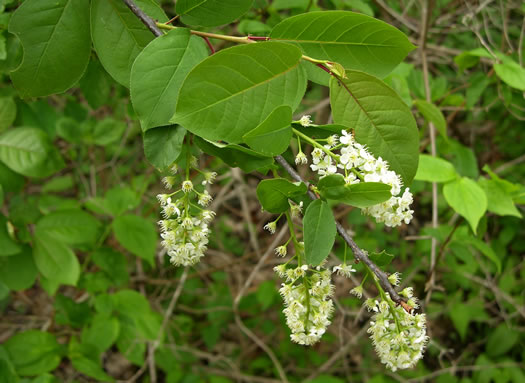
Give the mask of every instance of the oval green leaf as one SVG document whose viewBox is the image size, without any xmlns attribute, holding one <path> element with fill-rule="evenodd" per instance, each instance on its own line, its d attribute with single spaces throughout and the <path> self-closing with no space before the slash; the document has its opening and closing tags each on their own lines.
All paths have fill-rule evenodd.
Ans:
<svg viewBox="0 0 525 383">
<path fill-rule="evenodd" d="M 286 19 L 273 28 L 270 36 L 272 40 L 298 44 L 306 55 L 319 59 L 323 59 L 339 63 L 346 69 L 360 70 L 383 78 L 398 65 L 414 47 L 409 41 L 406 35 L 394 27 L 381 21 L 362 14 L 343 11 L 323 11 L 321 12 L 311 12 L 291 17 Z"/>
<path fill-rule="evenodd" d="M 116 238 L 122 246 L 135 255 L 147 261 L 152 265 L 154 264 L 154 260 L 157 243 L 157 236 L 155 228 L 151 221 L 145 219 L 139 216 L 127 214 L 129 215 L 118 216 L 113 222 L 113 230 Z"/>
<path fill-rule="evenodd" d="M 443 159 L 429 155 L 423 154 L 419 156 L 419 165 L 414 179 L 422 181 L 433 182 L 448 182 L 453 180 L 458 176 L 454 167 L 451 163 Z"/>
<path fill-rule="evenodd" d="M 321 200 L 316 200 L 310 204 L 306 210 L 303 220 L 304 241 L 306 262 L 312 266 L 318 266 L 323 260 L 327 258 L 334 244 L 336 232 L 336 224 L 332 211 L 326 202 Z"/>
<path fill-rule="evenodd" d="M 188 25 L 210 27 L 227 24 L 237 19 L 250 9 L 254 0 L 178 0 L 176 3 L 176 13 L 181 16 L 182 22 Z"/>
<path fill-rule="evenodd" d="M 38 176 L 38 169 L 45 161 L 51 148 L 51 143 L 49 138 L 43 130 L 35 128 L 19 127 L 7 131 L 0 136 L 0 160 L 6 164 L 11 169 L 16 172 L 26 176 Z"/>
<path fill-rule="evenodd" d="M 447 124 L 442 112 L 437 106 L 431 103 L 424 100 L 415 100 L 414 103 L 418 110 L 428 123 L 433 123 L 436 128 L 441 135 L 448 140 L 447 129 Z"/>
<path fill-rule="evenodd" d="M 290 107 L 285 105 L 277 108 L 260 124 L 254 129 L 245 134 L 243 137 L 244 142 L 254 150 L 268 156 L 276 156 L 282 154 L 289 146 L 292 135 L 291 123 L 292 119 L 292 111 Z"/>
<path fill-rule="evenodd" d="M 149 44 L 144 49 L 136 58 L 131 71 L 131 98 L 134 108 L 141 122 L 141 126 L 144 131 L 154 127 L 168 125 L 170 119 L 174 114 L 179 90 L 184 79 L 191 69 L 208 56 L 208 49 L 202 38 L 191 35 L 190 30 L 182 28 L 171 31 L 165 35 L 155 39 Z"/>
<path fill-rule="evenodd" d="M 446 200 L 451 207 L 459 214 L 465 218 L 470 225 L 474 233 L 476 233 L 479 221 L 487 209 L 487 198 L 482 188 L 474 181 L 466 177 L 462 177 L 452 182 L 445 184 L 443 191 Z"/>
<path fill-rule="evenodd" d="M 405 185 L 410 185 L 418 167 L 419 143 L 419 134 L 415 120 L 409 108 L 395 92 L 382 81 L 374 77 L 361 72 L 347 71 L 345 79 L 341 80 L 332 77 L 330 84 L 330 99 L 334 122 L 354 129 L 356 140 L 360 143 L 366 145 L 372 154 L 377 157 L 381 157 L 389 163 L 390 169 L 396 172 L 402 179 Z"/>
<path fill-rule="evenodd" d="M 130 76 L 133 63 L 136 57 L 149 42 L 155 37 L 140 20 L 137 16 L 132 13 L 122 0 L 93 0 L 91 4 L 91 33 L 94 47 L 103 66 L 110 75 L 118 82 L 127 87 L 130 87 Z M 149 16 L 161 22 L 167 21 L 167 18 L 155 0 L 135 0 L 136 4 Z"/>
<path fill-rule="evenodd" d="M 306 80 L 303 69 L 298 66 L 302 55 L 299 49 L 289 44 L 273 42 L 264 42 L 225 49 L 211 56 L 196 66 L 187 76 L 180 91 L 175 114 L 171 121 L 181 125 L 193 133 L 209 140 L 217 141 L 222 140 L 232 143 L 240 143 L 244 134 L 254 129 L 278 106 L 287 105 L 294 109 L 299 105 L 306 88 Z"/>
<path fill-rule="evenodd" d="M 306 194 L 307 188 L 303 182 L 297 185 L 283 178 L 276 178 L 272 179 L 269 179 L 259 182 L 256 192 L 263 209 L 271 213 L 278 214 L 284 212 L 290 208 L 288 200 L 291 198 Z"/>
<path fill-rule="evenodd" d="M 148 130 L 144 134 L 144 150 L 147 160 L 158 169 L 161 170 L 165 169 L 171 165 L 179 156 L 182 150 L 183 141 L 186 134 L 186 130 L 180 126 L 173 125 L 169 126 L 163 126 Z"/>
<path fill-rule="evenodd" d="M 9 31 L 20 38 L 24 53 L 21 65 L 11 75 L 12 82 L 23 98 L 45 96 L 56 93 L 62 93 L 74 85 L 82 76 L 88 64 L 91 51 L 91 41 L 89 25 L 89 0 L 26 0 L 14 13 L 9 24 Z"/>
<path fill-rule="evenodd" d="M 321 178 L 317 186 L 323 198 L 339 201 L 349 205 L 364 208 L 372 206 L 385 201 L 391 198 L 390 186 L 382 183 L 374 182 L 359 183 L 350 185 L 346 185 L 342 176 L 334 174 Z"/>
</svg>

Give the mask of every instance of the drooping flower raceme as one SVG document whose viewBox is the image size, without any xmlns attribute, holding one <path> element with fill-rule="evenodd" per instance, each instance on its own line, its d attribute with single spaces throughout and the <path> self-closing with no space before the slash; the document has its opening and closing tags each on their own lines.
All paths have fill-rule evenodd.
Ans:
<svg viewBox="0 0 525 383">
<path fill-rule="evenodd" d="M 283 311 L 286 317 L 286 322 L 292 333 L 291 340 L 302 345 L 311 345 L 319 341 L 328 326 L 331 323 L 330 318 L 334 310 L 334 306 L 331 298 L 335 287 L 331 284 L 331 271 L 319 267 L 314 270 L 310 270 L 306 264 L 295 268 L 287 268 L 285 264 L 278 266 L 274 269 L 279 276 L 286 279 L 286 283 L 283 283 L 280 292 L 283 298 L 286 307 Z"/>
<path fill-rule="evenodd" d="M 375 312 L 370 323 L 369 333 L 379 357 L 384 364 L 393 371 L 400 369 L 405 369 L 413 367 L 422 357 L 428 338 L 426 334 L 426 318 L 424 314 L 414 314 L 408 313 L 402 306 L 396 306 L 387 293 L 385 293 L 385 299 L 380 301 L 369 299 L 364 303 L 368 309 Z M 402 292 L 408 294 L 412 300 L 411 292 L 406 289 Z"/>
<path fill-rule="evenodd" d="M 394 227 L 399 225 L 403 222 L 407 224 L 411 221 L 414 212 L 409 208 L 413 201 L 409 188 L 405 189 L 404 193 L 400 196 L 402 185 L 401 179 L 394 171 L 390 170 L 388 163 L 380 157 L 376 158 L 368 151 L 366 147 L 356 142 L 352 134 L 343 130 L 340 137 L 334 135 L 325 140 L 328 144 L 324 146 L 327 151 L 331 151 L 334 155 L 330 155 L 317 146 L 312 152 L 312 160 L 311 169 L 322 176 L 338 173 L 338 169 L 344 172 L 343 176 L 346 184 L 353 184 L 361 182 L 380 182 L 391 186 L 391 198 L 385 202 L 363 209 L 364 213 L 372 216 L 379 222 L 384 222 L 386 226 Z M 335 154 L 335 148 L 340 150 L 340 155 Z"/>
<path fill-rule="evenodd" d="M 215 213 L 210 210 L 204 209 L 212 200 L 211 195 L 205 190 L 201 193 L 195 189 L 191 180 L 187 179 L 183 181 L 180 189 L 170 194 L 159 194 L 157 197 L 162 208 L 162 214 L 164 219 L 159 221 L 159 225 L 161 229 L 162 245 L 166 250 L 170 258 L 170 262 L 177 266 L 189 266 L 198 263 L 207 249 L 209 229 L 208 224 L 213 220 Z M 163 182 L 170 189 L 174 184 L 174 180 L 169 179 L 170 182 Z"/>
</svg>

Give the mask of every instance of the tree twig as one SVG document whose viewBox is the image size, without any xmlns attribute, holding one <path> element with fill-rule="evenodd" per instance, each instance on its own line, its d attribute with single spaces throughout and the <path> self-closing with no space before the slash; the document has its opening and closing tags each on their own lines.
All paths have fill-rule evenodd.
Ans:
<svg viewBox="0 0 525 383">
<path fill-rule="evenodd" d="M 138 7 L 133 0 L 122 0 L 126 5 L 143 23 L 156 37 L 162 36 L 163 32 L 157 26 L 155 21 L 151 18 Z"/>
</svg>

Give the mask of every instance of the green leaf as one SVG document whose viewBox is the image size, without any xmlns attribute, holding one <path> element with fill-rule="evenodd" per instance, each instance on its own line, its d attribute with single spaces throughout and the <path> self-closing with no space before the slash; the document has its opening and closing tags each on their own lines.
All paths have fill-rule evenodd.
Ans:
<svg viewBox="0 0 525 383">
<path fill-rule="evenodd" d="M 226 145 L 205 140 L 198 137 L 195 137 L 194 141 L 201 150 L 209 154 L 220 158 L 227 164 L 232 167 L 238 167 L 248 173 L 268 166 L 273 163 L 273 158 L 261 155 L 261 154 L 250 149 L 239 145 L 233 144 Z"/>
<path fill-rule="evenodd" d="M 0 132 L 6 129 L 12 125 L 16 117 L 17 110 L 16 105 L 12 97 L 2 97 L 0 100 Z"/>
<path fill-rule="evenodd" d="M 184 139 L 186 131 L 183 127 L 175 125 L 165 126 L 150 129 L 144 133 L 144 152 L 148 161 L 159 170 L 163 170 L 167 168 L 175 162 L 181 153 Z"/>
<path fill-rule="evenodd" d="M 0 262 L 0 279 L 10 290 L 21 291 L 29 288 L 34 284 L 37 274 L 37 270 L 33 258 L 31 250 L 29 247 L 24 247 L 20 253 L 9 257 L 3 258 Z"/>
<path fill-rule="evenodd" d="M 0 160 L 4 162 L 7 166 L 16 172 L 24 175 L 38 177 L 38 169 L 46 159 L 50 150 L 51 144 L 48 136 L 42 129 L 20 127 L 9 130 L 0 136 Z"/>
<path fill-rule="evenodd" d="M 294 197 L 306 194 L 307 188 L 303 182 L 297 185 L 283 178 L 276 178 L 272 179 L 263 180 L 258 184 L 256 192 L 263 209 L 271 213 L 278 214 L 284 212 L 290 208 L 288 200 Z"/>
<path fill-rule="evenodd" d="M 104 370 L 100 367 L 98 363 L 91 359 L 85 356 L 80 354 L 76 354 L 75 356 L 70 356 L 71 361 L 74 368 L 84 374 L 101 382 L 114 382 L 113 378 L 104 372 Z"/>
<path fill-rule="evenodd" d="M 174 114 L 178 93 L 183 81 L 192 68 L 208 56 L 208 49 L 202 38 L 192 35 L 189 29 L 180 28 L 169 32 L 163 36 L 155 39 L 149 44 L 144 49 L 136 58 L 131 71 L 131 99 L 135 110 L 140 120 L 143 131 L 160 126 L 168 125 L 170 119 Z"/>
<path fill-rule="evenodd" d="M 80 274 L 80 266 L 77 258 L 72 250 L 64 243 L 57 239 L 51 234 L 46 231 L 36 231 L 35 234 L 34 260 L 37 267 L 43 276 L 57 284 L 76 285 Z"/>
<path fill-rule="evenodd" d="M 11 256 L 20 252 L 20 248 L 18 244 L 12 238 L 9 233 L 9 224 L 7 219 L 0 213 L 0 257 L 7 256 Z"/>
<path fill-rule="evenodd" d="M 294 110 L 299 104 L 306 89 L 306 80 L 303 69 L 299 67 L 301 56 L 300 50 L 292 45 L 275 42 L 265 42 L 234 47 L 222 50 L 206 59 L 195 67 L 187 76 L 180 91 L 175 114 L 172 121 L 183 126 L 188 130 L 205 139 L 217 141 L 222 140 L 232 143 L 241 143 L 243 135 L 256 127 L 278 106 L 287 105 Z"/>
<path fill-rule="evenodd" d="M 511 194 L 509 194 L 503 182 L 497 179 L 493 179 L 489 180 L 485 178 L 479 178 L 478 183 L 485 192 L 488 202 L 487 209 L 496 214 L 503 216 L 507 215 L 521 218 L 522 216 L 520 212 L 515 205 Z"/>
<path fill-rule="evenodd" d="M 520 333 L 517 331 L 510 328 L 505 324 L 500 324 L 495 330 L 490 333 L 486 346 L 486 351 L 488 355 L 492 357 L 496 357 L 504 355 L 512 349 L 519 339 Z"/>
<path fill-rule="evenodd" d="M 55 312 L 55 320 L 58 325 L 68 325 L 76 328 L 80 328 L 87 324 L 91 319 L 91 311 L 88 303 L 86 302 L 77 303 L 72 299 L 61 294 L 58 294 L 55 298 L 54 304 Z"/>
<path fill-rule="evenodd" d="M 114 221 L 112 225 L 115 236 L 122 246 L 135 255 L 147 261 L 152 265 L 154 264 L 154 260 L 157 242 L 157 234 L 154 225 L 149 221 L 139 216 L 127 214 L 129 215 L 118 216 Z"/>
<path fill-rule="evenodd" d="M 479 221 L 487 209 L 487 198 L 484 191 L 478 186 L 476 182 L 468 178 L 462 177 L 444 185 L 443 192 L 446 200 L 451 207 L 468 221 L 474 233 L 476 233 Z"/>
<path fill-rule="evenodd" d="M 464 244 L 469 244 L 475 248 L 494 263 L 496 265 L 498 273 L 501 273 L 502 265 L 501 261 L 496 254 L 492 247 L 483 241 L 478 238 L 477 238 L 470 235 L 466 236 L 461 236 L 457 238 Z"/>
<path fill-rule="evenodd" d="M 447 130 L 447 126 L 446 121 L 441 111 L 438 107 L 431 103 L 424 100 L 415 100 L 414 104 L 425 119 L 428 123 L 433 123 L 435 127 L 438 131 L 444 138 L 448 140 Z"/>
<path fill-rule="evenodd" d="M 288 106 L 280 106 L 273 111 L 265 120 L 254 129 L 250 131 L 243 136 L 243 141 L 254 150 L 268 156 L 276 156 L 281 154 L 288 148 L 292 135 L 291 123 L 292 119 L 292 109 Z"/>
<path fill-rule="evenodd" d="M 343 176 L 334 174 L 321 178 L 317 186 L 323 198 L 339 201 L 349 205 L 364 208 L 372 206 L 386 201 L 392 197 L 390 190 L 392 186 L 376 182 L 366 182 L 349 185 L 345 185 Z"/>
<path fill-rule="evenodd" d="M 73 209 L 69 210 L 62 210 L 50 213 L 42 218 L 37 222 L 36 228 L 40 233 L 44 232 L 57 240 L 69 245 L 94 245 L 98 238 L 101 226 L 98 220 L 89 214 L 79 209 Z"/>
<path fill-rule="evenodd" d="M 53 335 L 49 333 L 36 330 L 30 330 L 23 332 L 17 333 L 6 341 L 4 346 L 17 373 L 22 376 L 28 376 L 41 374 L 55 369 L 59 364 L 61 359 L 60 346 Z"/>
<path fill-rule="evenodd" d="M 410 110 L 394 91 L 379 79 L 361 72 L 347 71 L 346 78 L 341 81 L 335 78 L 330 79 L 330 100 L 335 123 L 354 128 L 356 141 L 367 146 L 372 154 L 376 157 L 381 157 L 389 163 L 390 169 L 396 172 L 402 179 L 406 186 L 410 185 L 418 167 L 419 143 L 419 134 L 415 120 Z"/>
<path fill-rule="evenodd" d="M 157 313 L 152 310 L 149 303 L 145 297 L 137 291 L 127 290 L 121 290 L 113 296 L 116 306 L 116 310 L 123 319 L 121 322 L 121 327 L 125 322 L 133 324 L 137 333 L 135 338 L 144 339 L 152 340 L 157 339 L 162 321 L 162 317 Z M 122 331 L 119 335 L 123 335 Z"/>
<path fill-rule="evenodd" d="M 84 328 L 82 332 L 82 342 L 90 345 L 96 348 L 100 354 L 102 353 L 111 347 L 116 341 L 119 335 L 120 325 L 118 320 L 113 317 L 109 317 L 105 314 L 97 314 L 90 322 L 89 326 Z"/>
<path fill-rule="evenodd" d="M 382 267 L 386 266 L 390 264 L 394 257 L 394 256 L 388 253 L 384 250 L 379 253 L 374 252 L 370 253 L 370 258 L 378 267 Z"/>
<path fill-rule="evenodd" d="M 109 145 L 116 142 L 121 139 L 124 132 L 127 126 L 125 122 L 113 119 L 114 118 L 107 118 L 103 120 L 98 122 L 93 129 L 92 136 L 89 140 L 98 145 L 105 146 Z"/>
<path fill-rule="evenodd" d="M 521 91 L 525 91 L 525 69 L 517 63 L 511 59 L 507 57 L 505 61 L 502 64 L 496 63 L 493 66 L 496 73 L 499 78 L 508 85 Z"/>
<path fill-rule="evenodd" d="M 326 202 L 321 200 L 316 200 L 307 207 L 303 220 L 303 225 L 306 262 L 312 266 L 318 266 L 323 260 L 327 258 L 334 244 L 336 232 L 336 226 L 334 217 L 332 211 Z"/>
<path fill-rule="evenodd" d="M 15 12 L 12 16 L 9 25 L 9 32 L 18 36 L 24 49 L 24 54 L 21 65 L 11 73 L 11 78 L 15 87 L 23 98 L 45 96 L 56 93 L 62 93 L 74 85 L 82 76 L 88 64 L 91 51 L 91 42 L 89 24 L 89 0 L 26 0 Z"/>
<path fill-rule="evenodd" d="M 99 59 L 92 59 L 88 65 L 87 69 L 79 84 L 81 90 L 87 102 L 91 108 L 96 109 L 108 103 L 111 90 L 111 86 L 108 75 L 100 63 Z"/>
<path fill-rule="evenodd" d="M 131 70 L 134 60 L 146 45 L 155 37 L 140 20 L 129 9 L 122 0 L 92 0 L 91 5 L 91 33 L 94 46 L 101 63 L 106 70 L 116 81 L 129 88 Z M 155 0 L 135 0 L 136 4 L 147 14 L 160 22 L 167 21 L 167 17 Z"/>
<path fill-rule="evenodd" d="M 489 317 L 485 311 L 483 305 L 482 301 L 476 299 L 468 302 L 458 302 L 453 305 L 452 306 L 449 311 L 450 313 L 450 317 L 453 323 L 461 337 L 461 339 L 465 339 L 470 321 L 482 321 L 488 319 Z"/>
<path fill-rule="evenodd" d="M 449 162 L 443 159 L 429 155 L 421 154 L 419 157 L 419 165 L 414 179 L 422 181 L 435 182 L 448 182 L 457 178 L 458 176 L 453 165 Z"/>
<path fill-rule="evenodd" d="M 126 284 L 129 280 L 129 276 L 127 268 L 127 261 L 124 255 L 110 248 L 101 247 L 91 254 L 91 256 L 93 261 L 105 274 L 114 284 L 118 286 Z"/>
<path fill-rule="evenodd" d="M 176 13 L 181 16 L 182 22 L 186 25 L 212 27 L 227 24 L 237 19 L 250 9 L 254 0 L 178 0 L 176 3 Z"/>
<path fill-rule="evenodd" d="M 311 12 L 287 18 L 273 28 L 270 36 L 272 40 L 299 44 L 305 55 L 318 59 L 324 59 L 341 64 L 345 69 L 360 70 L 383 78 L 398 65 L 414 47 L 409 41 L 406 35 L 394 27 L 381 21 L 362 14 L 342 11 L 323 11 L 321 12 Z"/>
</svg>

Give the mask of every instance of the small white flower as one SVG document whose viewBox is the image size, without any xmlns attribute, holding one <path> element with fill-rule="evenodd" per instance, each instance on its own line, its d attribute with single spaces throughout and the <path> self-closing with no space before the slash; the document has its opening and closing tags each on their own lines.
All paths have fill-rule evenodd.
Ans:
<svg viewBox="0 0 525 383">
<path fill-rule="evenodd" d="M 298 204 L 292 204 L 290 208 L 291 210 L 291 215 L 293 218 L 298 217 L 301 213 L 302 215 L 303 201 L 299 201 L 301 202 Z"/>
<path fill-rule="evenodd" d="M 267 229 L 271 234 L 275 234 L 276 230 L 276 223 L 277 222 L 273 221 L 268 223 L 263 227 L 266 231 Z"/>
<path fill-rule="evenodd" d="M 204 175 L 205 180 L 201 183 L 204 185 L 209 184 L 213 184 L 217 176 L 217 173 L 215 172 L 205 172 Z"/>
<path fill-rule="evenodd" d="M 362 298 L 363 292 L 363 286 L 361 285 L 358 286 L 350 290 L 350 293 L 354 295 L 358 298 Z"/>
<path fill-rule="evenodd" d="M 182 184 L 182 191 L 185 193 L 187 193 L 193 190 L 193 183 L 189 180 L 184 180 Z"/>
<path fill-rule="evenodd" d="M 202 206 L 205 207 L 209 205 L 209 204 L 212 200 L 213 199 L 206 189 L 202 194 L 199 195 L 198 203 Z"/>
<path fill-rule="evenodd" d="M 303 115 L 299 121 L 299 122 L 303 127 L 307 127 L 311 125 L 312 123 L 311 116 L 309 115 Z"/>
<path fill-rule="evenodd" d="M 327 138 L 327 144 L 330 146 L 328 147 L 332 147 L 336 145 L 337 145 L 338 141 L 338 137 L 337 135 L 333 135 Z"/>
<path fill-rule="evenodd" d="M 157 197 L 157 199 L 161 205 L 162 206 L 167 204 L 169 199 L 169 195 L 165 194 L 159 194 L 155 197 Z"/>
<path fill-rule="evenodd" d="M 346 278 L 350 278 L 352 272 L 356 272 L 356 270 L 350 265 L 345 263 L 334 267 L 333 270 L 334 274 L 336 271 L 338 275 L 348 277 Z"/>
<path fill-rule="evenodd" d="M 275 249 L 275 253 L 279 256 L 283 257 L 287 255 L 287 249 L 286 245 L 282 245 L 276 248 Z"/>
<path fill-rule="evenodd" d="M 398 286 L 401 280 L 400 275 L 398 272 L 396 272 L 388 276 L 388 281 L 394 286 Z"/>
<path fill-rule="evenodd" d="M 307 164 L 308 160 L 305 154 L 301 151 L 300 151 L 295 158 L 295 161 L 296 165 L 303 164 Z"/>
<path fill-rule="evenodd" d="M 165 188 L 170 189 L 173 187 L 176 181 L 175 177 L 169 176 L 167 176 L 162 179 L 162 183 L 164 184 Z"/>
</svg>

